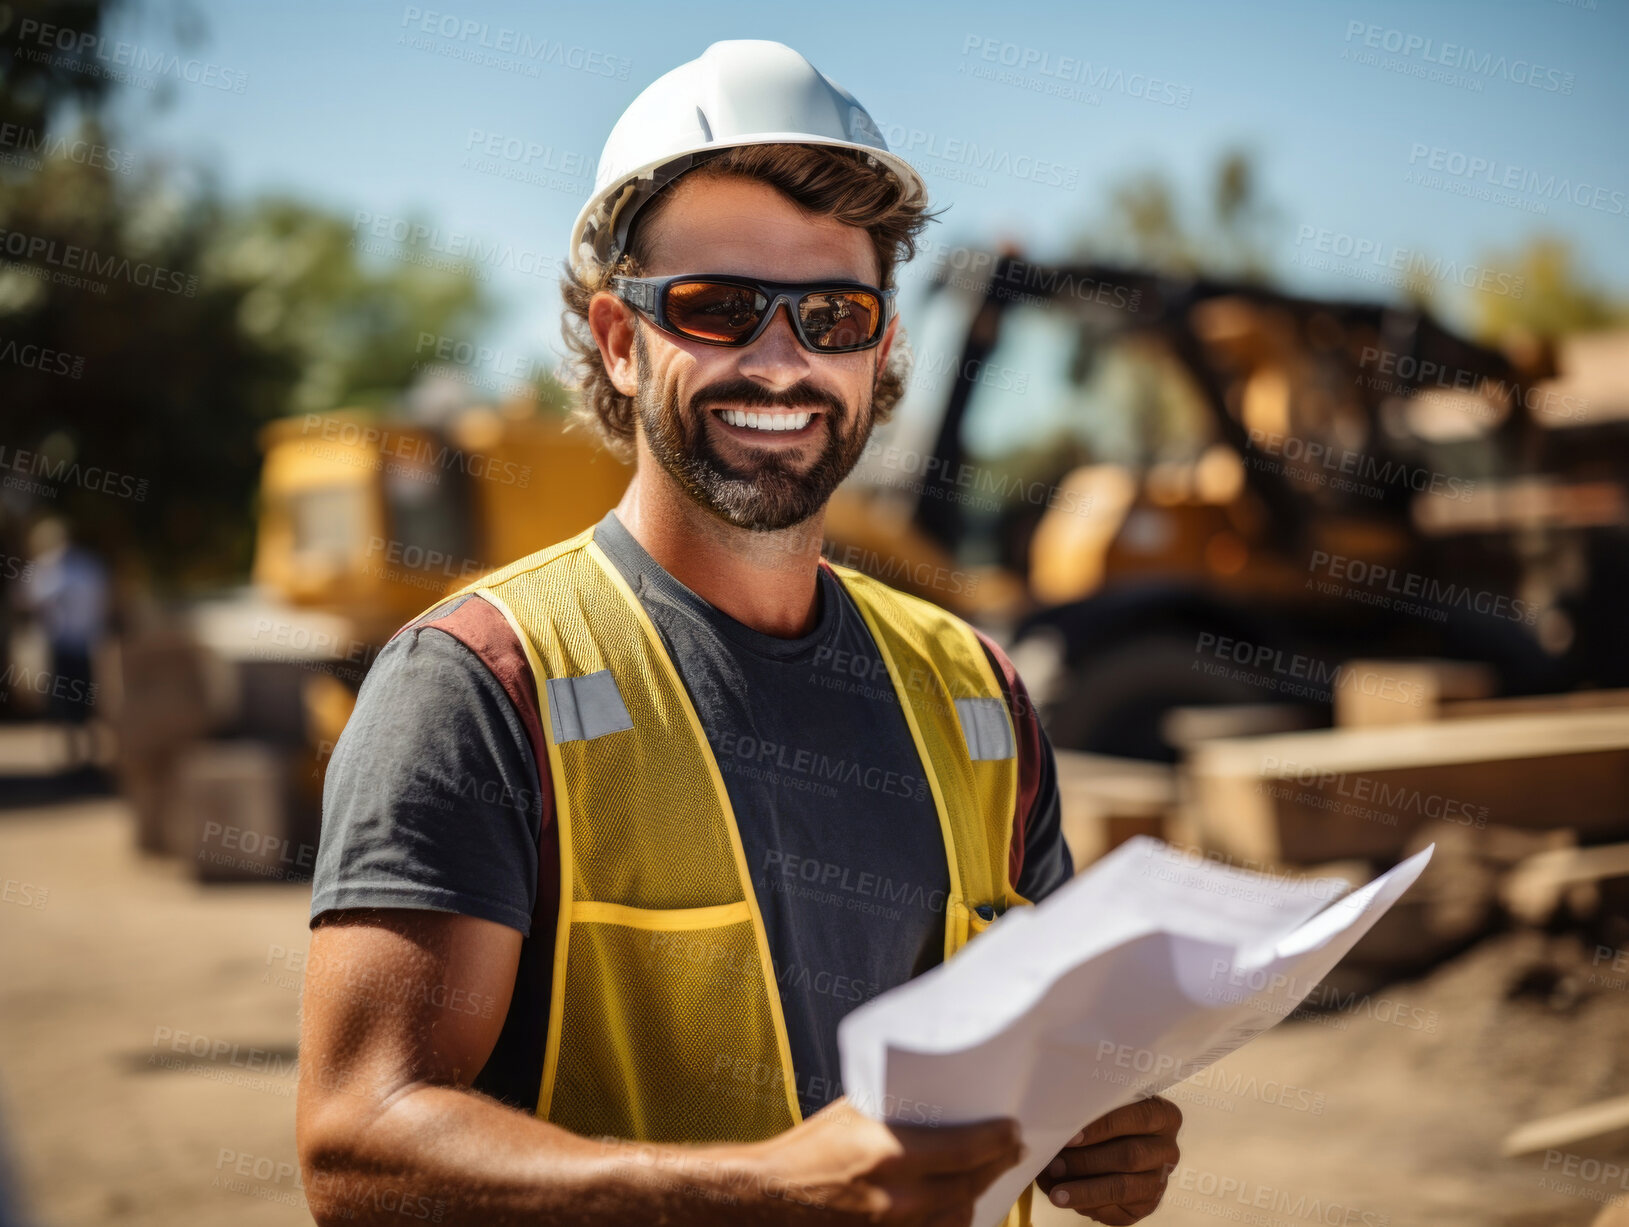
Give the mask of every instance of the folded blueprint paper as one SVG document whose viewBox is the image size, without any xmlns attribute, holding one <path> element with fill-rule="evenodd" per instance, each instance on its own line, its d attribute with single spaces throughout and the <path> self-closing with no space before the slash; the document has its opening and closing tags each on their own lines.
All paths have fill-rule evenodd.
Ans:
<svg viewBox="0 0 1629 1227">
<path fill-rule="evenodd" d="M 993 1227 L 1074 1133 L 1105 1113 L 1190 1077 L 1290 1014 L 1424 870 L 1433 850 L 1429 847 L 1353 893 L 1341 878 L 1291 879 L 1232 869 L 1139 836 L 1121 846 L 1035 907 L 1013 908 L 950 961 L 851 1012 L 838 1027 L 843 1085 L 857 1109 L 881 1119 L 951 1123 L 1011 1115 L 1019 1120 L 1029 1158 L 999 1178 L 976 1204 L 974 1227 Z"/>
</svg>

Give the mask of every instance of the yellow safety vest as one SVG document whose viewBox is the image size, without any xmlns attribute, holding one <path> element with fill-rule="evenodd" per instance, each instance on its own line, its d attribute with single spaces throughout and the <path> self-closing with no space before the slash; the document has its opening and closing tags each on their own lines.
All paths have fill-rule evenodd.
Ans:
<svg viewBox="0 0 1629 1227">
<path fill-rule="evenodd" d="M 580 1135 L 667 1142 L 755 1141 L 777 1135 L 802 1120 L 790 1050 L 767 939 L 731 802 L 697 713 L 648 613 L 588 529 L 463 588 L 495 605 L 515 632 L 534 674 L 549 752 L 562 888 L 538 1115 Z M 1027 904 L 1007 879 L 1017 782 L 1016 739 L 998 680 L 972 629 L 951 614 L 851 569 L 833 565 L 876 642 L 912 734 L 938 814 L 949 867 L 944 956 L 949 958 L 1009 906 Z M 1006 1223 L 1027 1224 L 1032 1185 Z"/>
</svg>

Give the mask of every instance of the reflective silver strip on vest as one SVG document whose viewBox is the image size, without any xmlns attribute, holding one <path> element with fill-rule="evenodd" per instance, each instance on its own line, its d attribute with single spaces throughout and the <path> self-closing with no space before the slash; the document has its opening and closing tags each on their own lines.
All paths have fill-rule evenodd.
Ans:
<svg viewBox="0 0 1629 1227">
<path fill-rule="evenodd" d="M 609 670 L 602 670 L 587 675 L 547 679 L 547 691 L 554 744 L 577 740 L 589 740 L 610 733 L 633 729 L 633 723 Z"/>
<path fill-rule="evenodd" d="M 996 698 L 957 698 L 954 703 L 972 760 L 997 760 L 1013 757 L 1015 750 L 1003 700 Z"/>
</svg>

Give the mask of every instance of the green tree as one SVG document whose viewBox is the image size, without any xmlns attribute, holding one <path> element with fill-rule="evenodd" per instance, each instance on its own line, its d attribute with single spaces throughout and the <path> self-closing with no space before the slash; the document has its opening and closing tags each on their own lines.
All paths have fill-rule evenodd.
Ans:
<svg viewBox="0 0 1629 1227">
<path fill-rule="evenodd" d="M 1533 238 L 1514 252 L 1493 252 L 1482 263 L 1520 279 L 1521 294 L 1499 293 L 1494 288 L 1478 288 L 1474 302 L 1475 329 L 1483 339 L 1496 343 L 1512 337 L 1527 336 L 1550 339 L 1577 332 L 1594 330 L 1629 321 L 1629 304 L 1614 300 L 1608 292 L 1586 280 L 1575 264 L 1572 248 L 1563 238 L 1543 235 Z"/>
<path fill-rule="evenodd" d="M 1132 176 L 1111 189 L 1105 216 L 1077 239 L 1074 253 L 1080 257 L 1120 261 L 1178 275 L 1207 275 L 1255 281 L 1267 280 L 1270 270 L 1266 237 L 1278 213 L 1262 199 L 1257 171 L 1249 153 L 1230 149 L 1216 161 L 1206 201 L 1197 207 L 1184 203 L 1165 174 L 1152 170 Z"/>
<path fill-rule="evenodd" d="M 88 157 L 62 134 L 105 148 L 119 145 L 104 125 L 105 80 L 62 60 L 39 62 L 21 28 L 19 12 L 95 34 L 111 6 L 88 3 L 0 7 L 0 65 L 0 116 L 43 126 L 29 141 L 30 156 L 0 167 L 0 386 L 0 443 L 10 475 L 25 475 L 41 488 L 0 491 L 0 545 L 15 553 L 29 519 L 46 512 L 66 515 L 84 539 L 171 587 L 240 579 L 249 562 L 260 428 L 275 417 L 359 403 L 384 405 L 414 380 L 421 332 L 472 338 L 491 305 L 472 267 L 416 264 L 411 246 L 392 259 L 364 258 L 347 219 L 288 199 L 231 204 L 208 180 L 181 167 L 132 167 L 126 157 Z"/>
</svg>

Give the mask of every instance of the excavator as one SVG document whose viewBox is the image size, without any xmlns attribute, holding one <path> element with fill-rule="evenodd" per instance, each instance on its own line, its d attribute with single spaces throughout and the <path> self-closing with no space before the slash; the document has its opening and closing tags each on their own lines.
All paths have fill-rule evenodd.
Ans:
<svg viewBox="0 0 1629 1227">
<path fill-rule="evenodd" d="M 1506 696 L 1629 684 L 1629 646 L 1619 625 L 1629 584 L 1629 334 L 1494 349 L 1456 336 L 1424 309 L 1299 297 L 1244 281 L 1170 276 L 1090 262 L 1050 265 L 1023 260 L 1018 252 L 960 249 L 936 265 L 910 322 L 918 365 L 908 392 L 830 507 L 827 548 L 992 630 L 1010 646 L 1059 748 L 1162 761 L 1176 758 L 1165 719 L 1174 709 L 1264 703 L 1295 689 L 1313 725 L 1328 724 L 1341 662 L 1356 657 L 1445 659 L 1486 664 Z"/>
</svg>

